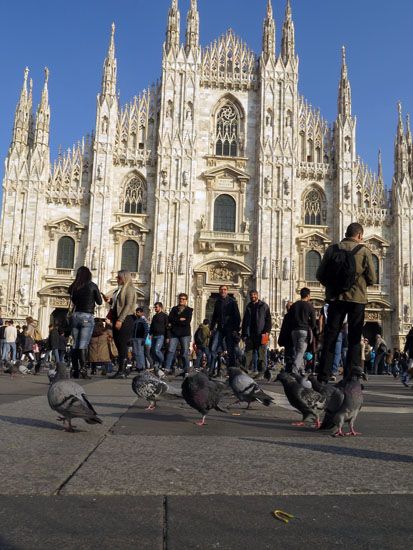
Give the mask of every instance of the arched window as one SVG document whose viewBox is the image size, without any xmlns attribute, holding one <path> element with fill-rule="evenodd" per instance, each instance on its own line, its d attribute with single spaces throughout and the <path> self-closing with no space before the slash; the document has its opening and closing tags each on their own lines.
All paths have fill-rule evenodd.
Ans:
<svg viewBox="0 0 413 550">
<path fill-rule="evenodd" d="M 319 266 L 321 262 L 321 255 L 316 251 L 312 250 L 306 253 L 305 260 L 305 280 L 308 282 L 313 282 L 317 281 L 316 274 Z"/>
<path fill-rule="evenodd" d="M 375 272 L 376 278 L 376 284 L 380 284 L 380 262 L 378 256 L 374 254 L 372 254 L 372 258 Z"/>
<path fill-rule="evenodd" d="M 305 197 L 304 202 L 304 223 L 307 225 L 322 225 L 322 199 L 320 193 L 316 189 L 312 189 Z"/>
<path fill-rule="evenodd" d="M 218 112 L 216 120 L 216 144 L 215 151 L 217 156 L 225 156 L 236 157 L 238 153 L 238 144 L 240 125 L 239 116 L 237 111 L 231 103 L 226 103 Z"/>
<path fill-rule="evenodd" d="M 74 265 L 74 261 L 75 241 L 71 237 L 66 236 L 59 238 L 57 252 L 56 268 L 67 269 L 73 269 Z"/>
<path fill-rule="evenodd" d="M 225 194 L 221 194 L 215 201 L 214 208 L 214 231 L 231 232 L 235 232 L 236 218 L 236 205 L 235 200 L 230 196 Z"/>
<path fill-rule="evenodd" d="M 144 212 L 145 208 L 145 185 L 143 181 L 139 178 L 133 178 L 127 185 L 125 189 L 124 197 L 123 202 L 123 212 L 131 214 L 140 214 Z"/>
<path fill-rule="evenodd" d="M 139 250 L 139 246 L 134 240 L 128 240 L 124 242 L 122 248 L 122 252 L 121 269 L 127 270 L 135 274 L 138 270 Z"/>
</svg>

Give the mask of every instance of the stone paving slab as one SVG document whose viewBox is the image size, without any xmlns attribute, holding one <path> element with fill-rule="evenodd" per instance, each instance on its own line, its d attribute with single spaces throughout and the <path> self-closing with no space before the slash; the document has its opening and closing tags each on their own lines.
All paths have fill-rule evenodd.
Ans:
<svg viewBox="0 0 413 550">
<path fill-rule="evenodd" d="M 0 461 L 4 473 L 0 487 L 0 494 L 16 495 L 21 494 L 53 494 L 77 469 L 106 437 L 109 430 L 136 400 L 127 381 L 111 382 L 105 380 L 92 384 L 87 384 L 87 394 L 103 421 L 103 425 L 88 425 L 82 419 L 73 423 L 77 426 L 77 432 L 72 434 L 63 432 L 61 423 L 57 422 L 57 414 L 50 409 L 47 400 L 47 385 L 44 386 L 44 395 L 0 405 Z"/>
<path fill-rule="evenodd" d="M 393 550 L 397 548 L 411 548 L 413 544 L 413 531 L 411 527 L 413 507 L 413 496 L 379 496 L 303 497 L 227 497 L 223 496 L 205 497 L 167 497 L 167 515 L 168 521 L 167 550 L 208 550 L 212 549 L 229 550 L 251 549 L 258 550 L 296 550 L 300 548 L 326 550 L 338 547 L 362 550 Z M 296 517 L 287 524 L 275 520 L 271 514 L 273 509 L 283 509 Z"/>
<path fill-rule="evenodd" d="M 401 494 L 413 492 L 411 440 L 390 438 L 341 438 L 317 437 L 313 439 L 298 437 L 290 438 L 246 437 L 223 437 L 196 435 L 191 437 L 181 436 L 130 436 L 114 435 L 105 439 L 77 473 L 63 488 L 62 494 L 81 495 L 200 495 L 215 494 L 238 495 L 276 494 L 285 495 L 313 495 L 367 493 L 390 493 Z M 109 455 L 112 461 L 105 461 Z"/>
<path fill-rule="evenodd" d="M 89 550 L 125 550 L 129 549 L 150 550 L 163 550 L 163 498 L 159 497 L 136 498 L 122 497 L 105 498 L 73 497 L 0 497 L 0 549 L 5 550 L 40 550 L 67 550 L 83 548 Z"/>
</svg>

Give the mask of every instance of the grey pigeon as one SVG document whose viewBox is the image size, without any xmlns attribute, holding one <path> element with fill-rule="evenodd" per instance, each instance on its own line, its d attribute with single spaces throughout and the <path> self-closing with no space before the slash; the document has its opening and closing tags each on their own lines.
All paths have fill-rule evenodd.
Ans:
<svg viewBox="0 0 413 550">
<path fill-rule="evenodd" d="M 249 409 L 251 402 L 256 401 L 266 406 L 268 406 L 274 402 L 273 398 L 266 394 L 254 380 L 240 368 L 232 367 L 229 370 L 229 384 L 235 395 L 240 402 L 247 402 L 247 409 Z"/>
<path fill-rule="evenodd" d="M 304 388 L 310 389 L 314 389 L 311 382 L 302 371 L 297 374 L 298 373 L 291 373 L 291 376 L 297 380 Z"/>
<path fill-rule="evenodd" d="M 335 436 L 354 435 L 352 436 L 360 435 L 355 431 L 354 426 L 355 421 L 362 407 L 363 401 L 362 387 L 360 379 L 365 377 L 361 368 L 356 366 L 352 368 L 350 373 L 345 380 L 335 386 L 335 390 L 329 398 L 326 408 L 326 413 L 320 429 L 325 430 L 334 428 L 338 428 L 333 435 Z M 349 422 L 350 431 L 344 435 L 343 428 L 344 422 Z"/>
<path fill-rule="evenodd" d="M 182 383 L 182 395 L 186 402 L 193 408 L 202 414 L 202 419 L 196 423 L 199 426 L 203 426 L 206 424 L 205 420 L 206 416 L 211 408 L 221 412 L 227 412 L 218 405 L 221 398 L 222 390 L 222 385 L 214 381 L 210 380 L 206 374 L 202 372 L 198 372 L 194 374 L 187 376 Z"/>
<path fill-rule="evenodd" d="M 320 422 L 319 417 L 325 406 L 327 397 L 319 393 L 302 385 L 301 381 L 297 381 L 295 377 L 283 371 L 277 376 L 277 380 L 281 382 L 283 386 L 285 394 L 290 404 L 302 414 L 302 421 L 297 423 L 292 424 L 296 426 L 304 426 L 308 421 L 313 419 L 315 422 L 315 427 L 320 428 Z"/>
<path fill-rule="evenodd" d="M 4 365 L 4 368 L 3 372 L 9 374 L 12 379 L 15 375 L 20 372 L 19 368 L 22 364 L 22 362 L 20 361 L 6 361 Z"/>
<path fill-rule="evenodd" d="M 47 396 L 50 407 L 62 416 L 57 420 L 62 420 L 65 431 L 73 432 L 73 427 L 70 421 L 74 418 L 80 418 L 84 419 L 86 423 L 91 424 L 102 423 L 95 410 L 87 398 L 83 387 L 67 378 L 67 372 L 65 363 L 57 363 L 57 374 L 49 388 Z"/>
<path fill-rule="evenodd" d="M 317 378 L 314 374 L 310 374 L 312 375 L 309 375 L 308 379 L 311 383 L 312 389 L 321 394 L 326 396 L 327 400 L 327 403 L 332 394 L 336 391 L 336 386 L 331 384 L 327 384 L 319 382 Z"/>
<path fill-rule="evenodd" d="M 175 388 L 151 374 L 147 372 L 142 372 L 133 378 L 132 383 L 132 389 L 136 395 L 148 401 L 149 405 L 146 410 L 151 411 L 156 408 L 156 401 L 160 399 L 163 396 L 167 396 L 182 397 L 182 393 L 180 389 Z"/>
</svg>

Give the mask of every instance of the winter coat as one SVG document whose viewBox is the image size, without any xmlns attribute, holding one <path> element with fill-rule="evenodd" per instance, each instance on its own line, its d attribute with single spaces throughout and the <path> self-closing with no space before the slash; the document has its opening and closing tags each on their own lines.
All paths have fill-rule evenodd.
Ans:
<svg viewBox="0 0 413 550">
<path fill-rule="evenodd" d="M 59 338 L 60 338 L 58 330 L 55 328 L 50 331 L 48 339 L 48 344 L 50 350 L 59 349 Z"/>
<path fill-rule="evenodd" d="M 356 282 L 350 290 L 343 293 L 338 296 L 334 296 L 332 289 L 326 288 L 326 301 L 337 299 L 343 301 L 367 304 L 367 287 L 376 283 L 376 275 L 371 252 L 367 247 L 363 245 L 354 256 L 356 267 Z M 327 248 L 316 275 L 318 281 L 324 280 L 329 261 L 334 251 L 333 244 Z M 361 243 L 351 238 L 345 238 L 340 243 L 340 248 L 350 251 Z"/>
<path fill-rule="evenodd" d="M 242 337 L 250 337 L 259 336 L 266 333 L 270 333 L 272 324 L 270 311 L 269 307 L 265 302 L 258 300 L 256 307 L 257 307 L 256 330 L 256 334 L 251 334 L 252 317 L 253 313 L 254 305 L 252 302 L 248 303 L 246 307 L 242 323 Z"/>
<path fill-rule="evenodd" d="M 230 334 L 233 332 L 239 332 L 241 321 L 238 305 L 235 299 L 229 296 L 224 299 L 220 297 L 216 300 L 210 326 L 211 332 L 216 328 L 226 334 Z"/>
<path fill-rule="evenodd" d="M 105 332 L 98 336 L 92 336 L 88 349 L 89 353 L 89 361 L 92 363 L 106 363 L 112 361 L 111 354 L 111 348 L 110 346 L 115 344 L 109 340 L 107 332 Z"/>
<path fill-rule="evenodd" d="M 179 306 L 174 306 L 171 310 L 169 314 L 169 337 L 182 337 L 191 335 L 191 323 L 192 319 L 193 309 L 189 307 L 185 307 L 182 311 L 179 311 Z M 182 317 L 183 321 L 180 320 Z"/>
<path fill-rule="evenodd" d="M 196 332 L 198 337 L 200 341 L 200 345 L 203 347 L 208 347 L 211 333 L 209 326 L 202 323 L 203 324 L 200 324 Z M 197 344 L 197 342 L 194 343 Z"/>
</svg>

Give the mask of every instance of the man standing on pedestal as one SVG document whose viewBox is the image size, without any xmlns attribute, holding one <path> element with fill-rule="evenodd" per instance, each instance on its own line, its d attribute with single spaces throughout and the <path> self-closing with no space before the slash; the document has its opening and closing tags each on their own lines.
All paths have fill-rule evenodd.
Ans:
<svg viewBox="0 0 413 550">
<path fill-rule="evenodd" d="M 329 303 L 328 316 L 319 367 L 318 380 L 325 383 L 330 379 L 334 357 L 336 341 L 345 319 L 348 315 L 348 350 L 343 375 L 347 375 L 353 366 L 361 366 L 361 339 L 364 322 L 365 307 L 367 303 L 367 286 L 375 284 L 376 279 L 375 270 L 370 250 L 363 243 L 363 227 L 358 223 L 353 223 L 348 226 L 344 239 L 340 243 L 329 246 L 317 271 L 317 278 L 326 288 L 326 299 Z"/>
<path fill-rule="evenodd" d="M 242 324 L 242 337 L 245 341 L 246 366 L 248 370 L 258 370 L 259 373 L 263 373 L 266 366 L 266 357 L 267 347 L 271 330 L 271 316 L 269 306 L 264 302 L 259 299 L 259 294 L 255 289 L 250 292 L 250 301 L 247 305 L 245 311 Z"/>
</svg>

